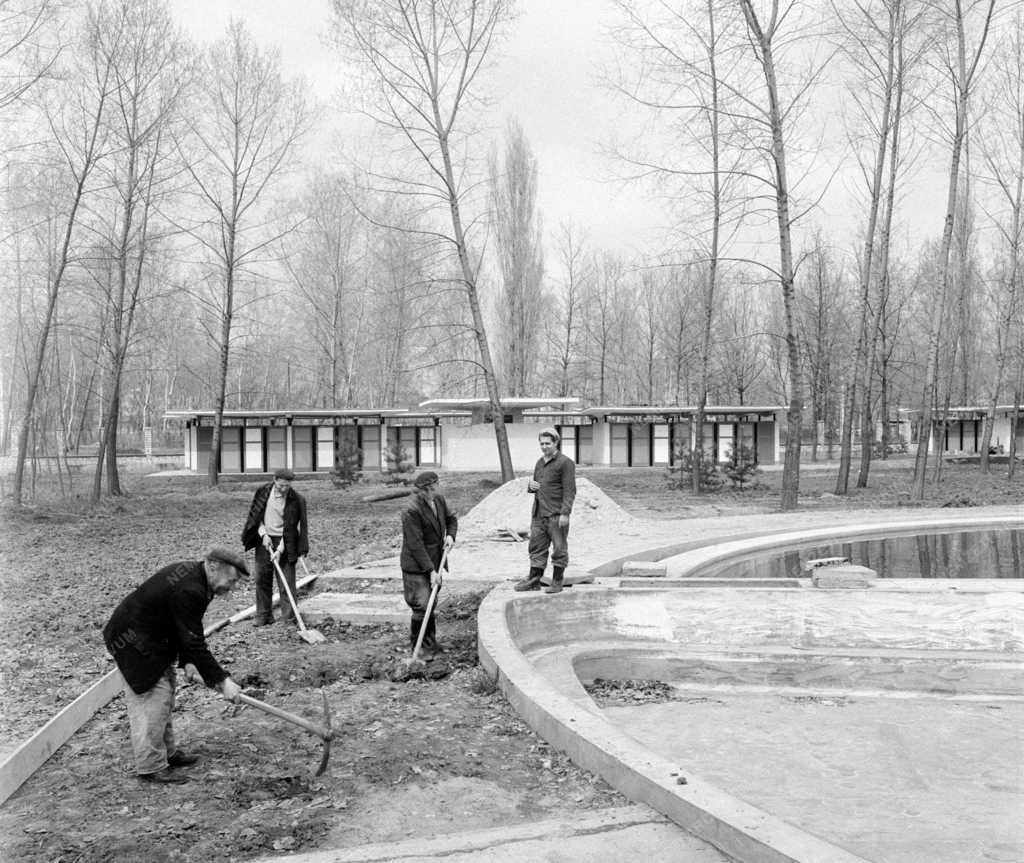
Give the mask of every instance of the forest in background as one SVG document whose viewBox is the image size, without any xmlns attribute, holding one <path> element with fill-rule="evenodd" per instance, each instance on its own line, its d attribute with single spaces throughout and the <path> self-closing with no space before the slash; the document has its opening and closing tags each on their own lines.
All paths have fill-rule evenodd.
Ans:
<svg viewBox="0 0 1024 863">
<path fill-rule="evenodd" d="M 867 0 L 857 3 L 610 0 L 619 64 L 604 77 L 644 133 L 608 141 L 607 157 L 622 178 L 669 206 L 675 217 L 656 247 L 626 252 L 594 245 L 583 224 L 548 224 L 537 204 L 537 160 L 515 116 L 497 130 L 481 125 L 490 55 L 516 21 L 508 0 L 330 0 L 338 62 L 351 72 L 336 104 L 312 104 L 303 80 L 286 78 L 275 50 L 256 44 L 238 20 L 209 47 L 189 42 L 161 0 L 0 0 L 0 125 L 4 138 L 2 285 L 7 308 L 0 351 L 0 451 L 19 458 L 14 497 L 20 503 L 23 460 L 35 454 L 96 453 L 93 495 L 120 494 L 115 453 L 140 444 L 143 427 L 162 433 L 167 409 L 411 407 L 429 396 L 576 396 L 591 404 L 786 404 L 791 441 L 818 429 L 843 452 L 837 492 L 845 491 L 857 442 L 885 435 L 898 408 L 916 408 L 926 427 L 951 407 L 1021 404 L 1024 381 L 1024 323 L 1020 285 L 1024 152 L 1024 45 L 1020 3 L 1003 0 Z M 836 234 L 817 203 L 832 182 L 849 183 L 857 232 Z M 913 186 L 937 177 L 947 191 L 945 212 L 914 212 Z M 800 447 L 788 446 L 782 507 L 796 505 Z M 357 139 L 337 132 L 342 112 L 361 115 L 373 134 Z M 927 475 L 923 447 L 914 473 L 919 498 Z M 866 485 L 871 448 L 867 446 L 856 481 Z"/>
</svg>

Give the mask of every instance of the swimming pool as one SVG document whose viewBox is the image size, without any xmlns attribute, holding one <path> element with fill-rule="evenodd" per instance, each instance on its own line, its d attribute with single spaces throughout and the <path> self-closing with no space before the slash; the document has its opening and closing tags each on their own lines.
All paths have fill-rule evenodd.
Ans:
<svg viewBox="0 0 1024 863">
<path fill-rule="evenodd" d="M 873 537 L 830 543 L 820 542 L 794 546 L 783 550 L 764 550 L 702 567 L 695 575 L 700 577 L 765 578 L 807 577 L 806 561 L 835 557 L 846 558 L 852 563 L 876 570 L 879 578 L 975 579 L 990 578 L 1003 579 L 1024 578 L 1024 529 L 1004 528 L 984 530 L 955 528 L 938 531 Z"/>
</svg>

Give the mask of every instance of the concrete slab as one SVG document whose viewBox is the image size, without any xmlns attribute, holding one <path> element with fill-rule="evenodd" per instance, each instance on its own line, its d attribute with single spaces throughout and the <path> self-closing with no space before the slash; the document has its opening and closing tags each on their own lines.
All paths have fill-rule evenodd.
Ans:
<svg viewBox="0 0 1024 863">
<path fill-rule="evenodd" d="M 730 859 L 646 806 L 632 806 L 598 812 L 589 817 L 572 820 L 554 819 L 490 830 L 302 854 L 260 858 L 256 863 L 388 863 L 395 861 L 406 863 L 522 863 L 526 861 L 547 861 L 551 863 L 621 863 L 640 859 L 648 863 L 727 863 Z"/>
<path fill-rule="evenodd" d="M 342 621 L 355 624 L 408 623 L 410 613 L 400 591 L 396 594 L 346 593 L 327 591 L 315 594 L 301 601 L 299 605 L 301 615 L 308 626 L 316 626 L 329 617 L 336 621 Z"/>
</svg>

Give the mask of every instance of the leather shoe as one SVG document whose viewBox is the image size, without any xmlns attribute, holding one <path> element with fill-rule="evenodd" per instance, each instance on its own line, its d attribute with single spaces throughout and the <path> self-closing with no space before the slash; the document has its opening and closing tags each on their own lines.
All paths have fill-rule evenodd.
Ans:
<svg viewBox="0 0 1024 863">
<path fill-rule="evenodd" d="M 540 579 L 535 580 L 528 578 L 515 583 L 514 588 L 515 591 L 535 591 L 541 589 Z"/>
<path fill-rule="evenodd" d="M 550 586 L 545 589 L 545 593 L 550 594 L 556 594 L 562 592 L 563 588 L 563 583 L 560 581 L 554 581 Z"/>
<path fill-rule="evenodd" d="M 183 775 L 173 773 L 170 768 L 166 768 L 155 773 L 147 774 L 138 774 L 138 778 L 143 781 L 147 782 L 163 784 L 182 784 L 189 781 L 187 777 Z"/>
<path fill-rule="evenodd" d="M 200 756 L 187 753 L 179 749 L 170 754 L 167 759 L 168 765 L 173 768 L 190 766 L 196 763 L 200 760 Z"/>
</svg>

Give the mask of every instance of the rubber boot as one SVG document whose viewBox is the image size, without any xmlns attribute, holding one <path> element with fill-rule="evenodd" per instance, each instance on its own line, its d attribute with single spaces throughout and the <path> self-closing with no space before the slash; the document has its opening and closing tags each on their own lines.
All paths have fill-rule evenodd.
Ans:
<svg viewBox="0 0 1024 863">
<path fill-rule="evenodd" d="M 428 620 L 423 642 L 422 647 L 423 651 L 433 654 L 443 652 L 443 649 L 436 639 L 436 617 L 432 614 Z"/>
<path fill-rule="evenodd" d="M 529 591 L 540 590 L 541 584 L 541 580 L 544 571 L 544 567 L 531 567 L 530 572 L 528 577 L 516 583 L 514 587 L 514 591 Z"/>
<path fill-rule="evenodd" d="M 553 569 L 552 584 L 544 590 L 546 594 L 556 594 L 562 592 L 563 588 L 564 572 L 564 567 L 554 567 Z"/>
<path fill-rule="evenodd" d="M 418 639 L 420 630 L 422 626 L 423 619 L 412 618 L 410 626 L 410 651 L 414 650 Z"/>
</svg>

